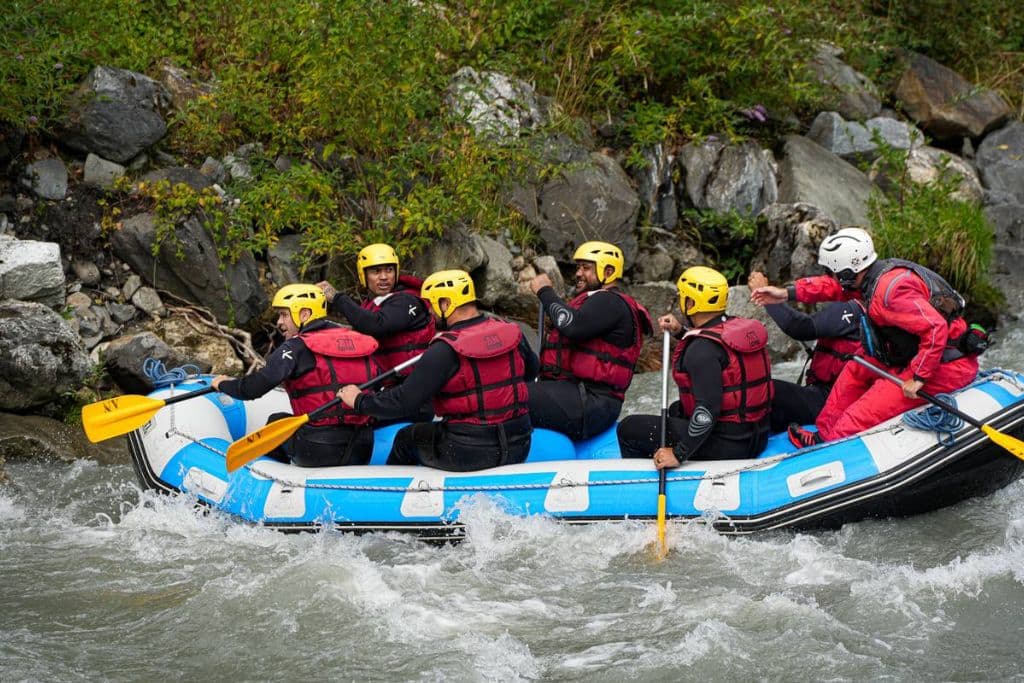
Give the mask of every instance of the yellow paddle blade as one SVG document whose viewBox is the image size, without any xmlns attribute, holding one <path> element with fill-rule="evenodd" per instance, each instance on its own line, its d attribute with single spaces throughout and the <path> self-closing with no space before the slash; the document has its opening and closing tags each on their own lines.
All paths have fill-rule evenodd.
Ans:
<svg viewBox="0 0 1024 683">
<path fill-rule="evenodd" d="M 981 429 L 993 442 L 1002 447 L 1018 458 L 1024 460 L 1024 442 L 1021 441 L 1009 435 L 1005 434 L 986 424 L 982 424 Z"/>
<path fill-rule="evenodd" d="M 658 525 L 657 532 L 659 547 L 659 551 L 658 560 L 664 560 L 668 553 L 668 549 L 666 539 L 666 494 L 660 494 L 658 498 L 658 514 L 657 523 Z"/>
<path fill-rule="evenodd" d="M 226 463 L 227 472 L 232 472 L 256 458 L 269 452 L 290 438 L 296 430 L 309 420 L 309 414 L 277 420 L 233 442 L 227 450 Z"/>
<path fill-rule="evenodd" d="M 90 441 L 94 443 L 130 432 L 144 425 L 166 402 L 161 399 L 155 399 L 139 395 L 124 395 L 85 405 L 82 409 L 82 421 L 85 432 Z"/>
</svg>

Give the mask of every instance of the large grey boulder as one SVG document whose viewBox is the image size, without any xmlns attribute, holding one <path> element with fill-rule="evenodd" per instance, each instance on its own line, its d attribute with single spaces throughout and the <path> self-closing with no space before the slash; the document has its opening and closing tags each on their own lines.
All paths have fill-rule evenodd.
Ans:
<svg viewBox="0 0 1024 683">
<path fill-rule="evenodd" d="M 56 158 L 47 158 L 29 164 L 24 170 L 21 183 L 40 198 L 52 200 L 61 200 L 66 196 L 68 185 L 68 172 L 62 161 Z"/>
<path fill-rule="evenodd" d="M 127 218 L 120 229 L 112 234 L 111 243 L 116 255 L 145 277 L 153 287 L 166 290 L 186 300 L 195 302 L 211 310 L 221 323 L 245 326 L 261 315 L 269 305 L 269 298 L 260 284 L 255 259 L 246 252 L 236 262 L 224 264 L 224 272 L 212 237 L 196 217 L 190 217 L 175 227 L 174 239 L 163 239 L 155 259 L 151 250 L 157 236 L 152 214 L 144 213 Z"/>
<path fill-rule="evenodd" d="M 416 273 L 422 278 L 440 270 L 459 269 L 472 273 L 488 263 L 488 257 L 480 236 L 469 232 L 459 227 L 451 227 L 429 247 L 403 262 L 402 267 L 403 272 Z"/>
<path fill-rule="evenodd" d="M 145 362 L 149 359 L 160 361 L 168 370 L 189 364 L 198 364 L 195 358 L 172 348 L 153 333 L 148 331 L 119 337 L 109 342 L 103 352 L 104 364 L 108 373 L 125 393 L 147 394 L 154 389 L 153 381 L 144 372 Z M 210 367 L 208 363 L 203 369 L 208 371 Z"/>
<path fill-rule="evenodd" d="M 954 183 L 956 187 L 951 196 L 959 201 L 968 202 L 981 202 L 984 194 L 978 174 L 972 166 L 958 156 L 944 150 L 928 146 L 924 146 L 911 150 L 907 155 L 905 167 L 898 172 L 899 178 L 892 178 L 880 158 L 874 163 L 869 173 L 870 180 L 890 194 L 898 190 L 898 182 L 909 181 L 918 185 L 931 185 L 940 181 Z"/>
<path fill-rule="evenodd" d="M 841 158 L 853 162 L 874 160 L 879 154 L 879 146 L 874 139 L 876 134 L 882 143 L 894 149 L 907 150 L 924 145 L 924 135 L 912 125 L 894 119 L 883 117 L 875 117 L 862 124 L 855 121 L 846 121 L 838 112 L 820 112 L 813 122 L 807 136 Z"/>
<path fill-rule="evenodd" d="M 41 242 L 30 240 L 20 240 L 4 235 L 0 237 L 0 298 L 39 302 L 51 307 L 62 307 L 65 301 L 65 277 L 62 265 L 59 245 L 51 242 Z"/>
<path fill-rule="evenodd" d="M 89 153 L 84 166 L 83 180 L 85 184 L 105 189 L 109 189 L 113 187 L 117 179 L 125 175 L 126 170 L 124 166 L 102 158 L 93 153 Z"/>
<path fill-rule="evenodd" d="M 616 244 L 623 252 L 628 270 L 637 254 L 638 242 L 635 230 L 640 206 L 639 198 L 627 175 L 614 159 L 599 153 L 588 153 L 583 161 L 567 164 L 561 173 L 538 188 L 519 187 L 510 199 L 529 224 L 535 227 L 548 252 L 562 262 L 570 262 L 576 247 L 586 241 L 599 240 Z"/>
<path fill-rule="evenodd" d="M 763 272 L 773 285 L 784 285 L 800 277 L 821 273 L 817 261 L 817 253 L 821 242 L 825 237 L 838 229 L 836 222 L 828 215 L 816 206 L 802 203 L 790 204 L 779 203 L 768 207 L 759 218 L 760 230 L 751 269 Z"/>
<path fill-rule="evenodd" d="M 804 203 L 816 206 L 840 224 L 866 226 L 868 222 L 868 203 L 873 187 L 869 179 L 855 167 L 806 137 L 791 135 L 785 138 L 783 158 L 779 165 L 779 203 L 788 204 Z"/>
<path fill-rule="evenodd" d="M 678 205 L 673 174 L 676 159 L 674 155 L 667 150 L 665 144 L 659 143 L 641 150 L 644 163 L 641 168 L 631 169 L 630 173 L 636 184 L 639 198 L 644 209 L 645 218 L 641 221 L 644 225 L 656 226 L 671 230 L 678 224 Z"/>
<path fill-rule="evenodd" d="M 905 68 L 895 88 L 894 96 L 902 105 L 907 114 L 913 119 L 932 137 L 943 140 L 971 137 L 976 138 L 1002 125 L 1012 114 L 1012 108 L 996 91 L 976 86 L 952 70 L 923 55 L 915 53 L 904 53 L 903 60 Z"/>
<path fill-rule="evenodd" d="M 0 303 L 0 410 L 23 410 L 51 402 L 79 388 L 92 373 L 92 363 L 79 337 L 65 319 L 49 308 L 39 303 L 2 299 Z"/>
<path fill-rule="evenodd" d="M 17 459 L 39 459 L 62 460 L 87 459 L 96 461 L 102 464 L 117 464 L 129 462 L 129 453 L 125 437 L 109 439 L 97 444 L 91 444 L 80 426 L 73 426 L 51 418 L 35 415 L 21 415 L 0 413 L 0 463 Z"/>
<path fill-rule="evenodd" d="M 993 258 L 990 276 L 991 283 L 999 288 L 1007 299 L 1006 313 L 1013 319 L 1019 318 L 1024 310 L 1024 281 L 1021 277 L 1021 265 L 1024 261 L 1024 202 L 1019 203 L 1003 203 L 984 208 L 986 216 L 993 225 L 995 238 L 993 248 Z"/>
<path fill-rule="evenodd" d="M 812 71 L 820 82 L 829 90 L 836 109 L 845 119 L 861 121 L 877 116 L 881 110 L 878 88 L 865 76 L 851 67 L 842 60 L 843 51 L 836 46 L 828 43 L 820 43 L 810 64 Z"/>
<path fill-rule="evenodd" d="M 714 140 L 697 143 L 690 143 L 683 147 L 679 154 L 679 163 L 684 171 L 680 191 L 690 206 L 699 209 L 706 209 L 721 213 L 734 212 L 747 217 L 754 217 L 766 206 L 776 201 L 778 197 L 775 162 L 771 152 L 750 141 L 733 145 Z"/>
<path fill-rule="evenodd" d="M 303 281 L 300 271 L 300 259 L 303 249 L 301 235 L 282 235 L 267 251 L 267 259 L 270 277 L 276 286 L 280 287 L 289 284 Z"/>
<path fill-rule="evenodd" d="M 1024 122 L 1014 121 L 1006 126 L 987 135 L 978 147 L 975 160 L 983 183 L 986 188 L 1011 195 L 1016 199 L 1017 203 L 1024 204 Z"/>
<path fill-rule="evenodd" d="M 80 87 L 68 116 L 61 140 L 67 145 L 84 153 L 94 153 L 103 158 L 123 164 L 161 139 L 166 133 L 166 126 L 159 109 L 170 101 L 163 87 L 143 74 L 105 66 L 97 66 L 89 73 Z"/>
<path fill-rule="evenodd" d="M 536 309 L 537 299 L 525 284 L 520 282 L 512 267 L 513 256 L 508 248 L 499 241 L 487 236 L 480 236 L 480 244 L 487 256 L 486 266 L 480 270 L 479 276 L 475 280 L 477 296 L 482 304 L 489 307 L 496 307 L 507 313 L 515 315 L 523 315 Z"/>
<path fill-rule="evenodd" d="M 479 134 L 502 139 L 516 137 L 546 123 L 548 119 L 547 107 L 528 83 L 492 70 L 480 72 L 468 66 L 459 69 L 452 78 L 445 95 L 445 101 L 455 116 L 463 118 Z"/>
</svg>

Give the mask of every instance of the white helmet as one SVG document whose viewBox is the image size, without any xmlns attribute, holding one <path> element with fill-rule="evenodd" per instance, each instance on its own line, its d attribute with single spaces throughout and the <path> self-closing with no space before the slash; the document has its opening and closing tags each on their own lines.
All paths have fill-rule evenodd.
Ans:
<svg viewBox="0 0 1024 683">
<path fill-rule="evenodd" d="M 871 236 L 861 228 L 850 227 L 841 229 L 834 234 L 825 238 L 820 245 L 818 263 L 831 273 L 839 276 L 845 272 L 849 276 L 856 275 L 876 261 L 877 257 Z"/>
</svg>

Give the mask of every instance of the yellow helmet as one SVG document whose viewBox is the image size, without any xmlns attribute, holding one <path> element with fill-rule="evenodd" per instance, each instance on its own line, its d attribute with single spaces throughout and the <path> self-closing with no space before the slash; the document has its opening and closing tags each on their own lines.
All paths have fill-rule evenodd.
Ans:
<svg viewBox="0 0 1024 683">
<path fill-rule="evenodd" d="M 573 257 L 577 261 L 581 260 L 594 262 L 598 280 L 602 285 L 621 278 L 623 274 L 624 261 L 621 250 L 616 246 L 607 242 L 595 241 L 588 241 L 579 246 L 576 250 Z M 611 266 L 613 271 L 611 276 L 605 279 L 605 266 Z"/>
<path fill-rule="evenodd" d="M 440 299 L 445 298 L 450 300 L 452 308 L 457 307 L 476 300 L 474 284 L 468 273 L 462 270 L 447 270 L 433 273 L 424 280 L 421 289 L 421 297 L 428 301 L 436 315 L 443 318 L 444 316 L 440 308 Z"/>
<path fill-rule="evenodd" d="M 306 324 L 327 315 L 327 308 L 326 299 L 322 290 L 315 285 L 307 284 L 291 284 L 283 287 L 277 291 L 271 304 L 273 308 L 289 308 L 292 320 L 298 328 L 304 325 L 299 316 L 302 309 L 309 309 L 311 313 L 310 317 L 306 320 Z"/>
<path fill-rule="evenodd" d="M 687 269 L 682 273 L 677 282 L 680 300 L 680 307 L 686 315 L 702 312 L 717 312 L 724 311 L 727 305 L 729 286 L 727 280 L 719 271 L 703 266 L 696 266 Z M 685 301 L 688 297 L 695 303 L 688 309 L 686 308 Z"/>
<path fill-rule="evenodd" d="M 369 267 L 384 265 L 394 265 L 395 269 L 395 276 L 397 279 L 399 268 L 399 263 L 397 255 L 393 248 L 387 244 L 377 243 L 364 247 L 359 253 L 357 259 L 357 271 L 360 284 L 365 287 L 366 285 L 365 269 Z"/>
</svg>

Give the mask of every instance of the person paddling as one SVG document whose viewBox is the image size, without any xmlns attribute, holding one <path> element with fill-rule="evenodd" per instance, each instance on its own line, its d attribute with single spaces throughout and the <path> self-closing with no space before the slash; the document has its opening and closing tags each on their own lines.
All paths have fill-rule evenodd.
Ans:
<svg viewBox="0 0 1024 683">
<path fill-rule="evenodd" d="M 281 288 L 274 296 L 272 306 L 277 312 L 277 326 L 286 340 L 269 355 L 265 367 L 238 380 L 221 374 L 211 381 L 215 389 L 236 399 L 251 400 L 261 397 L 277 386 L 283 384 L 289 396 L 293 413 L 275 413 L 267 421 L 309 413 L 331 400 L 342 385 L 350 382 L 363 383 L 382 372 L 373 354 L 378 346 L 374 339 L 327 319 L 326 300 L 320 288 L 310 284 L 292 284 Z M 373 445 L 372 419 L 341 406 L 298 428 L 291 438 L 270 454 L 277 459 L 304 467 L 314 467 L 367 464 L 371 458 Z"/>
<path fill-rule="evenodd" d="M 429 303 L 439 331 L 403 384 L 375 394 L 362 393 L 354 383 L 341 388 L 337 397 L 360 414 L 388 420 L 405 413 L 410 405 L 420 405 L 430 400 L 441 421 L 412 424 L 398 431 L 387 460 L 388 465 L 423 465 L 451 471 L 468 471 L 524 462 L 530 449 L 532 428 L 528 412 L 527 382 L 535 376 L 539 363 L 518 325 L 483 315 L 477 307 L 474 283 L 464 270 L 445 270 L 433 274 L 424 281 L 420 294 Z"/>
</svg>

